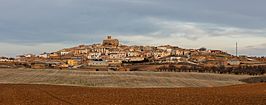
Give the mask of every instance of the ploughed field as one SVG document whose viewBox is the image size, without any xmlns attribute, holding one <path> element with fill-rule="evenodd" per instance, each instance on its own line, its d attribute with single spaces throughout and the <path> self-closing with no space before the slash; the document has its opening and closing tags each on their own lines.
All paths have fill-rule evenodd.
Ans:
<svg viewBox="0 0 266 105">
<path fill-rule="evenodd" d="M 0 84 L 0 105 L 265 105 L 266 101 L 266 84 L 261 83 L 259 84 L 245 84 L 232 86 L 220 87 L 207 87 L 173 88 L 102 88 L 84 87 L 66 86 L 44 85 L 32 85 L 10 84 Z"/>
<path fill-rule="evenodd" d="M 245 84 L 244 82 L 238 81 L 240 80 L 248 78 L 253 76 L 245 75 L 237 75 L 223 74 L 201 73 L 195 73 L 173 72 L 151 72 L 147 71 L 135 72 L 117 72 L 97 71 L 97 72 L 77 70 L 43 70 L 21 69 L 0 69 L 0 84 L 39 84 L 62 85 L 80 86 L 91 87 L 105 87 L 128 88 L 147 88 L 152 87 L 150 88 L 166 87 L 164 88 L 171 87 L 209 87 L 226 86 L 240 84 Z"/>
</svg>

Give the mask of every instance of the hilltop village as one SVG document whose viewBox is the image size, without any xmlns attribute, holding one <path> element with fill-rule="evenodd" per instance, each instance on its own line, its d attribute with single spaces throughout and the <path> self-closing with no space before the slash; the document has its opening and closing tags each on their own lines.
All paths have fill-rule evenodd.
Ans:
<svg viewBox="0 0 266 105">
<path fill-rule="evenodd" d="M 227 53 L 220 50 L 209 50 L 205 48 L 195 49 L 188 49 L 180 48 L 176 46 L 167 45 L 159 46 L 129 46 L 121 44 L 118 39 L 113 39 L 110 35 L 99 44 L 87 45 L 81 45 L 71 48 L 66 48 L 55 52 L 47 53 L 43 53 L 38 55 L 30 54 L 19 55 L 15 58 L 11 58 L 3 57 L 0 58 L 0 68 L 21 68 L 44 69 L 81 69 L 93 71 L 126 71 L 149 70 L 157 70 L 163 65 L 173 64 L 178 67 L 183 66 L 190 66 L 213 67 L 221 66 L 226 67 L 237 67 L 242 65 L 249 66 L 266 65 L 266 59 L 263 57 L 258 57 L 236 56 Z"/>
</svg>

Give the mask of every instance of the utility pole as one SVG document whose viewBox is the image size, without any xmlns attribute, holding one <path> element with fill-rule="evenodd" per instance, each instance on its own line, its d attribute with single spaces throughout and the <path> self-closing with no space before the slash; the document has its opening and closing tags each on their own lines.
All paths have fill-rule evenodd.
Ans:
<svg viewBox="0 0 266 105">
<path fill-rule="evenodd" d="M 236 41 L 236 56 L 238 56 L 238 43 Z"/>
</svg>

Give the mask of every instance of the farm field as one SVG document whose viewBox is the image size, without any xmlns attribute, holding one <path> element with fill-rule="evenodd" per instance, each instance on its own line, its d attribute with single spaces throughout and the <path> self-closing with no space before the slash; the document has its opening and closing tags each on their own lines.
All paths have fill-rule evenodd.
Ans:
<svg viewBox="0 0 266 105">
<path fill-rule="evenodd" d="M 209 87 L 226 86 L 240 84 L 246 84 L 238 80 L 254 77 L 255 76 L 243 75 L 216 74 L 208 73 L 195 73 L 173 72 L 151 72 L 147 71 L 135 72 L 112 72 L 102 71 L 94 72 L 90 71 L 74 70 L 43 70 L 21 69 L 0 69 L 0 84 L 39 84 L 62 85 L 78 86 L 91 87 L 105 87 L 128 88 L 158 88 L 162 87 L 166 88 L 183 87 Z"/>
<path fill-rule="evenodd" d="M 259 83 L 261 84 L 246 84 L 230 86 L 220 87 L 207 87 L 173 88 L 100 88 L 84 87 L 66 86 L 44 85 L 40 85 L 2 84 L 0 86 L 0 90 L 5 90 L 0 92 L 0 105 L 265 105 L 266 100 L 266 84 Z"/>
</svg>

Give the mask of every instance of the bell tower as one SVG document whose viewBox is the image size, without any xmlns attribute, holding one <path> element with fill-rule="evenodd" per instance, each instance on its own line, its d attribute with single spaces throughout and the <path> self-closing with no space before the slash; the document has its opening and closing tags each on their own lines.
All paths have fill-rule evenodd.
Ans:
<svg viewBox="0 0 266 105">
<path fill-rule="evenodd" d="M 112 36 L 107 36 L 107 39 L 112 39 Z"/>
<path fill-rule="evenodd" d="M 112 36 L 110 35 L 106 37 L 108 38 L 104 40 L 103 41 L 102 45 L 106 47 L 113 47 L 111 48 L 115 47 L 118 47 L 119 45 L 119 40 L 117 39 L 112 39 Z"/>
</svg>

